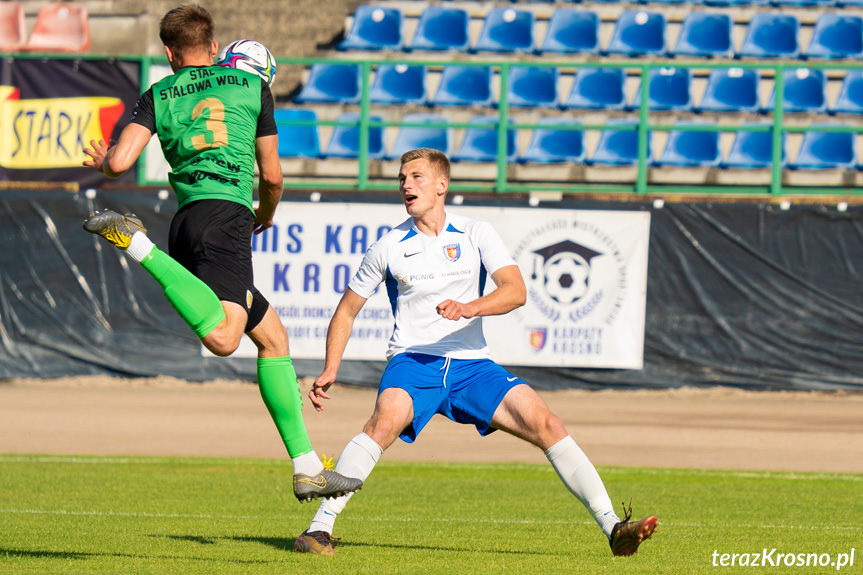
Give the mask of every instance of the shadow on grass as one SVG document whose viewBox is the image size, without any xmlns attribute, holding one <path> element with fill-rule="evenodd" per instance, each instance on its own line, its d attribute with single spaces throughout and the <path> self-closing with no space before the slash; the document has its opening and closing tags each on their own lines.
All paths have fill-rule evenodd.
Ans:
<svg viewBox="0 0 863 575">
<path fill-rule="evenodd" d="M 564 553 L 555 553 L 547 551 L 518 550 L 491 548 L 484 549 L 461 547 L 386 543 L 358 542 L 343 542 L 336 539 L 335 548 L 373 548 L 424 551 L 481 553 L 523 556 L 537 556 L 564 555 Z M 258 543 L 268 546 L 280 551 L 288 551 L 293 552 L 294 538 L 274 537 L 238 536 L 215 536 L 211 537 L 199 536 L 166 535 L 162 536 L 152 535 L 155 537 L 161 537 L 181 541 L 186 541 L 203 545 L 211 545 L 220 540 L 229 541 Z"/>
<path fill-rule="evenodd" d="M 172 555 L 135 554 L 129 553 L 105 552 L 86 552 L 64 551 L 34 550 L 6 548 L 0 547 L 0 558 L 43 559 L 54 559 L 67 560 L 71 559 L 82 560 L 109 557 L 136 559 L 149 559 L 208 562 L 218 563 L 257 564 L 271 564 L 275 561 L 214 558 Z"/>
</svg>

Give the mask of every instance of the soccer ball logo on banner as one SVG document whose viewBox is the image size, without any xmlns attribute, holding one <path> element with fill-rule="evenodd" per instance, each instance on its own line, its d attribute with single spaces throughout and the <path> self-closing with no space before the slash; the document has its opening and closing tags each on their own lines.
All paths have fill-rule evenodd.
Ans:
<svg viewBox="0 0 863 575">
<path fill-rule="evenodd" d="M 590 270 L 590 259 L 603 254 L 571 241 L 567 240 L 534 251 L 542 265 L 541 273 L 543 279 L 542 284 L 548 296 L 554 301 L 563 306 L 572 304 L 587 294 L 589 288 Z"/>
</svg>

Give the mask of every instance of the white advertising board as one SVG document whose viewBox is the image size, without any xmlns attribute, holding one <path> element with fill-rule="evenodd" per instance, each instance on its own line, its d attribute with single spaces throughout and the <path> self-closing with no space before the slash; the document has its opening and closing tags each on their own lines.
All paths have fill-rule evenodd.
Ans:
<svg viewBox="0 0 863 575">
<path fill-rule="evenodd" d="M 456 213 L 489 221 L 501 235 L 522 272 L 527 288 L 527 305 L 504 316 L 484 318 L 484 329 L 494 360 L 505 365 L 618 368 L 637 369 L 642 368 L 646 295 L 647 259 L 650 218 L 649 212 L 460 207 L 447 207 Z M 273 228 L 254 239 L 255 283 L 279 314 L 288 331 L 293 358 L 323 359 L 327 325 L 342 293 L 371 243 L 407 217 L 402 205 L 284 203 L 279 207 Z M 383 360 L 393 324 L 392 306 L 382 285 L 366 304 L 357 319 L 344 359 Z M 254 357 L 254 346 L 246 339 L 237 354 Z"/>
</svg>

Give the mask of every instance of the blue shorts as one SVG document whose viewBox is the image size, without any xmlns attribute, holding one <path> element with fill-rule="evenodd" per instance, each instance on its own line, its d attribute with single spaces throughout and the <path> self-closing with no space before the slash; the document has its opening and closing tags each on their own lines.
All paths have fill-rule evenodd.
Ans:
<svg viewBox="0 0 863 575">
<path fill-rule="evenodd" d="M 395 356 L 387 366 L 381 380 L 379 394 L 386 389 L 395 387 L 405 390 L 413 399 L 414 419 L 402 432 L 399 437 L 407 443 L 412 443 L 421 431 L 437 412 L 455 422 L 474 425 L 483 437 L 495 431 L 491 426 L 491 418 L 508 391 L 517 385 L 526 383 L 489 359 L 471 360 L 461 360 L 416 353 L 403 353 Z"/>
</svg>

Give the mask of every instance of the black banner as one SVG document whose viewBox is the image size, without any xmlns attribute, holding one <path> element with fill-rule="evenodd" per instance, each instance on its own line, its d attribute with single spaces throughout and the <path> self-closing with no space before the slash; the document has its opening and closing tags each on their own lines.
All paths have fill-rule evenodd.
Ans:
<svg viewBox="0 0 863 575">
<path fill-rule="evenodd" d="M 77 182 L 83 187 L 102 186 L 107 178 L 93 170 L 80 165 L 87 157 L 82 150 L 90 145 L 90 140 L 116 140 L 127 123 L 140 91 L 140 62 L 116 60 L 43 59 L 12 58 L 0 60 L 0 103 L 2 110 L 0 132 L 0 180 Z M 135 184 L 135 168 L 122 176 L 119 181 Z"/>
<path fill-rule="evenodd" d="M 570 201 L 559 202 L 560 209 L 650 210 L 652 214 L 649 253 L 644 368 L 640 370 L 553 368 L 508 368 L 539 389 L 586 388 L 653 388 L 721 385 L 752 389 L 863 390 L 863 213 L 863 206 L 796 205 L 785 211 L 773 204 L 667 204 L 659 210 L 646 203 Z M 94 200 L 81 193 L 0 191 L 0 378 L 103 374 L 134 376 L 169 375 L 194 380 L 228 377 L 255 378 L 256 360 L 203 357 L 199 341 L 171 307 L 158 284 L 144 270 L 100 238 L 82 231 L 81 222 L 96 207 L 136 213 L 147 225 L 151 239 L 164 248 L 175 203 L 173 198 L 160 200 L 152 193 L 99 192 Z M 386 363 L 343 361 L 338 381 L 375 386 Z M 318 376 L 323 361 L 298 359 L 293 363 L 301 376 Z M 517 200 L 500 200 L 500 204 L 519 205 Z M 345 196 L 335 195 L 329 201 L 346 201 Z M 495 203 L 465 198 L 465 203 Z M 290 197 L 279 209 L 290 210 Z"/>
</svg>

